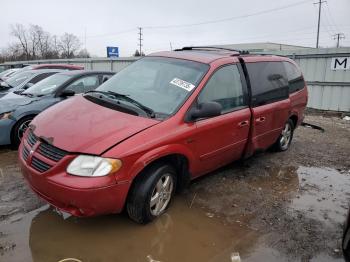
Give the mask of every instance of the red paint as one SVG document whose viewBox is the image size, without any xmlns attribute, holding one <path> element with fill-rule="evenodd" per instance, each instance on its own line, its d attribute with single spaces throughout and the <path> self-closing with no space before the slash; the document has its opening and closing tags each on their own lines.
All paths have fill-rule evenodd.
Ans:
<svg viewBox="0 0 350 262">
<path fill-rule="evenodd" d="M 45 137 L 53 146 L 71 152 L 57 163 L 49 160 L 34 151 L 34 156 L 53 166 L 48 172 L 40 173 L 29 165 L 30 160 L 24 161 L 22 154 L 23 147 L 30 148 L 27 141 L 28 133 L 26 133 L 19 149 L 19 157 L 24 176 L 35 192 L 54 206 L 78 216 L 86 216 L 110 213 L 118 213 L 123 209 L 128 192 L 134 178 L 150 163 L 164 156 L 172 154 L 180 154 L 188 159 L 190 175 L 194 178 L 209 172 L 244 156 L 250 156 L 257 150 L 266 149 L 274 143 L 278 137 L 284 124 L 290 117 L 295 116 L 300 124 L 307 101 L 307 88 L 292 94 L 288 99 L 253 108 L 248 107 L 216 117 L 188 123 L 184 121 L 187 112 L 201 90 L 215 70 L 219 67 L 226 64 L 239 63 L 238 57 L 229 53 L 181 52 L 161 52 L 153 55 L 158 56 L 172 57 L 202 62 L 210 64 L 210 69 L 193 93 L 175 115 L 163 121 L 135 116 L 106 108 L 91 102 L 80 96 L 69 99 L 50 108 L 36 117 L 33 121 L 35 135 Z M 123 166 L 117 173 L 105 177 L 87 178 L 69 175 L 65 172 L 68 165 L 79 153 L 98 155 L 122 160 Z M 261 61 L 292 61 L 286 58 L 271 56 L 249 56 L 243 56 L 246 62 Z"/>
<path fill-rule="evenodd" d="M 84 70 L 84 67 L 82 66 L 67 64 L 40 64 L 38 65 L 32 65 L 32 69 L 34 70 L 41 69 L 58 69 L 75 70 Z"/>
</svg>

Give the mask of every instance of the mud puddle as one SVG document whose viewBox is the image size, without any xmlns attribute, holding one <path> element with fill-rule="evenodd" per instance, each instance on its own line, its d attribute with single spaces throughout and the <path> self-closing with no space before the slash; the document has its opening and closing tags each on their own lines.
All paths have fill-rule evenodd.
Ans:
<svg viewBox="0 0 350 262">
<path fill-rule="evenodd" d="M 231 261 L 231 253 L 239 251 L 241 257 L 246 257 L 254 246 L 257 239 L 256 233 L 239 226 L 225 226 L 212 214 L 193 208 L 189 208 L 185 200 L 179 197 L 168 212 L 153 223 L 145 226 L 135 224 L 123 215 L 115 215 L 84 219 L 69 217 L 65 219 L 51 208 L 46 207 L 32 212 L 19 221 L 4 224 L 0 226 L 2 234 L 1 241 L 10 245 L 14 242 L 16 246 L 0 256 L 0 261 L 59 261 L 66 258 L 74 258 L 84 262 L 91 261 L 206 261 Z"/>
</svg>

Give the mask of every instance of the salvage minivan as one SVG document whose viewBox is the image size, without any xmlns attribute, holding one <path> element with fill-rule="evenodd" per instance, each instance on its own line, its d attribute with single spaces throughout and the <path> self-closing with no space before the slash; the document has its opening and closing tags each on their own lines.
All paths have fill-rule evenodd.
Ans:
<svg viewBox="0 0 350 262">
<path fill-rule="evenodd" d="M 24 135 L 19 150 L 19 157 L 23 174 L 33 191 L 52 205 L 75 216 L 90 216 L 112 213 L 119 213 L 125 208 L 130 218 L 139 223 L 148 223 L 166 211 L 175 192 L 181 190 L 193 179 L 210 172 L 233 161 L 250 157 L 256 152 L 273 147 L 279 151 L 286 151 L 290 146 L 295 128 L 302 122 L 307 100 L 307 88 L 299 67 L 290 58 L 268 55 L 255 55 L 245 52 L 209 47 L 186 47 L 175 51 L 154 53 L 133 63 L 95 90 L 57 104 L 35 117 Z"/>
</svg>

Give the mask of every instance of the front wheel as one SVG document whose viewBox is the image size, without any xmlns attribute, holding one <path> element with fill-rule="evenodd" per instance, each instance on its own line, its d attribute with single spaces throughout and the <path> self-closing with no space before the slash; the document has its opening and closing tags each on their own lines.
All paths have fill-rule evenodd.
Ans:
<svg viewBox="0 0 350 262">
<path fill-rule="evenodd" d="M 286 123 L 278 139 L 275 144 L 275 147 L 277 151 L 287 151 L 291 143 L 293 137 L 294 127 L 293 121 L 290 118 Z"/>
<path fill-rule="evenodd" d="M 12 140 L 11 138 L 12 146 L 17 149 L 25 132 L 29 126 L 34 117 L 35 116 L 30 116 L 20 119 L 15 125 L 12 134 Z"/>
<path fill-rule="evenodd" d="M 127 211 L 130 218 L 136 222 L 141 224 L 145 224 L 155 219 L 165 212 L 169 205 L 174 194 L 176 185 L 176 172 L 172 166 L 165 164 L 157 164 L 152 166 L 140 174 L 140 177 L 137 178 L 130 192 L 127 203 Z"/>
</svg>

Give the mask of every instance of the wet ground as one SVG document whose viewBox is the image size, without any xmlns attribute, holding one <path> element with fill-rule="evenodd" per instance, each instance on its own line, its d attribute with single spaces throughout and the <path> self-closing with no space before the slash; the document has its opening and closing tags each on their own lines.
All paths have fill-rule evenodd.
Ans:
<svg viewBox="0 0 350 262">
<path fill-rule="evenodd" d="M 93 261 L 233 261 L 237 251 L 243 261 L 342 261 L 341 246 L 342 227 L 350 200 L 350 121 L 318 116 L 307 116 L 306 122 L 322 126 L 326 132 L 304 127 L 297 129 L 292 146 L 288 152 L 281 153 L 267 152 L 258 155 L 242 163 L 234 163 L 209 175 L 194 181 L 186 192 L 176 197 L 168 213 L 149 225 L 141 226 L 130 221 L 125 214 L 82 219 L 59 214 L 35 196 L 28 188 L 21 176 L 17 164 L 17 152 L 4 148 L 0 148 L 0 261 L 81 261 L 86 262 Z"/>
</svg>

